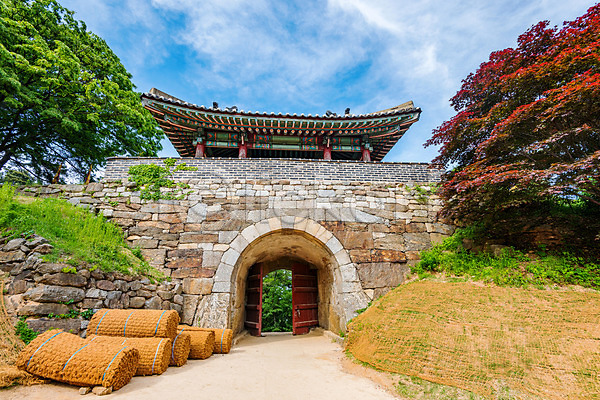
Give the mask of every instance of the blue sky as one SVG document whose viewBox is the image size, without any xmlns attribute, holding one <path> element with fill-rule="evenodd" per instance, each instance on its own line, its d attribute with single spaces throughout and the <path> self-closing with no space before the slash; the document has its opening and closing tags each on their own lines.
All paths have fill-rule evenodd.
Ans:
<svg viewBox="0 0 600 400">
<path fill-rule="evenodd" d="M 341 114 L 347 106 L 354 113 L 368 113 L 391 107 L 410 100 L 423 110 L 421 117 L 389 153 L 385 161 L 429 161 L 438 153 L 436 148 L 422 148 L 434 129 L 454 114 L 448 102 L 459 88 L 462 80 L 495 50 L 515 46 L 518 35 L 540 20 L 549 20 L 556 26 L 582 15 L 595 2 L 582 0 L 460 1 L 341 0 L 313 1 L 223 0 L 211 1 L 189 0 L 60 0 L 61 4 L 75 12 L 77 18 L 85 22 L 90 30 L 104 38 L 132 75 L 139 92 L 155 87 L 191 103 L 210 105 L 216 100 L 221 107 L 237 105 L 240 110 L 292 113 L 323 114 L 327 109 Z M 162 156 L 176 156 L 176 152 L 165 138 Z"/>
</svg>

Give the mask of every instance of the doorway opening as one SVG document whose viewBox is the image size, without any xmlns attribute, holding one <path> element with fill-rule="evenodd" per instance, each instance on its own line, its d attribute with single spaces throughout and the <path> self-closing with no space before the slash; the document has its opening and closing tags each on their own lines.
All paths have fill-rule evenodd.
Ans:
<svg viewBox="0 0 600 400">
<path fill-rule="evenodd" d="M 292 332 L 293 324 L 292 312 L 293 308 L 292 289 L 292 271 L 287 269 L 278 269 L 267 274 L 263 277 L 262 312 L 262 332 Z"/>
<path fill-rule="evenodd" d="M 231 302 L 230 327 L 237 333 L 245 329 L 253 335 L 262 330 L 262 305 L 263 277 L 273 271 L 283 269 L 292 271 L 292 285 L 299 288 L 295 290 L 297 309 L 294 304 L 293 314 L 297 318 L 296 333 L 308 332 L 313 325 L 336 332 L 345 327 L 347 318 L 343 307 L 344 301 L 353 301 L 352 296 L 344 291 L 343 275 L 336 257 L 328 246 L 313 235 L 303 231 L 288 229 L 279 229 L 260 236 L 252 241 L 242 250 L 233 267 L 231 274 Z M 295 286 L 294 277 L 298 278 Z M 300 323 L 308 324 L 302 327 Z"/>
<path fill-rule="evenodd" d="M 311 327 L 319 326 L 318 310 L 319 306 L 317 269 L 312 267 L 308 264 L 296 261 L 289 262 L 288 270 L 273 266 L 269 263 L 259 263 L 252 266 L 247 277 L 246 296 L 246 315 L 244 323 L 247 330 L 254 336 L 261 336 L 262 332 L 277 331 L 281 332 L 290 331 L 295 335 L 308 333 Z"/>
</svg>

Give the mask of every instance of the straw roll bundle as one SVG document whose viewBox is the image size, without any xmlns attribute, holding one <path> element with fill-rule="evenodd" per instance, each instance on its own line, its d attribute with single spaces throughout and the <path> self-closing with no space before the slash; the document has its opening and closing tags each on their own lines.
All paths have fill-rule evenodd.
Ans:
<svg viewBox="0 0 600 400">
<path fill-rule="evenodd" d="M 190 353 L 191 345 L 191 338 L 188 332 L 179 331 L 173 342 L 171 350 L 170 366 L 176 366 L 178 367 L 183 365 L 186 363 Z"/>
<path fill-rule="evenodd" d="M 118 344 L 104 344 L 85 340 L 76 335 L 57 330 L 50 330 L 40 335 L 29 343 L 20 353 L 17 360 L 17 367 L 28 372 L 42 377 L 80 386 L 93 386 L 100 385 L 117 390 L 128 383 L 138 367 L 139 353 L 135 348 Z"/>
<path fill-rule="evenodd" d="M 189 359 L 205 359 L 209 357 L 213 354 L 215 339 L 214 332 L 201 330 L 183 325 L 178 326 L 178 332 L 186 332 L 190 337 L 191 343 L 189 355 Z"/>
<path fill-rule="evenodd" d="M 179 314 L 174 310 L 139 310 L 117 309 L 99 309 L 91 319 L 87 329 L 88 334 L 111 336 L 130 337 L 161 337 L 173 340 L 177 333 L 177 325 L 179 322 Z"/>
<path fill-rule="evenodd" d="M 167 338 L 156 338 L 152 337 L 144 338 L 127 338 L 110 336 L 90 335 L 86 340 L 89 342 L 99 343 L 104 345 L 121 346 L 129 346 L 138 350 L 139 354 L 139 361 L 135 375 L 140 376 L 151 375 L 156 374 L 160 375 L 168 368 L 171 355 L 171 340 Z"/>
<path fill-rule="evenodd" d="M 205 331 L 210 331 L 214 332 L 215 336 L 215 343 L 213 353 L 218 354 L 226 354 L 230 352 L 232 346 L 233 338 L 233 331 L 230 329 L 220 329 L 198 328 L 194 328 Z"/>
</svg>

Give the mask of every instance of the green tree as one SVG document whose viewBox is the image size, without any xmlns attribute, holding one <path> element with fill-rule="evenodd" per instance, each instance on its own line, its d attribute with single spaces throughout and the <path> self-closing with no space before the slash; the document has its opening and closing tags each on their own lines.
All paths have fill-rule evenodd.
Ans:
<svg viewBox="0 0 600 400">
<path fill-rule="evenodd" d="M 283 269 L 274 271 L 266 275 L 263 279 L 263 295 L 262 330 L 268 332 L 288 332 L 292 331 L 292 271 Z"/>
<path fill-rule="evenodd" d="M 450 101 L 458 114 L 438 127 L 426 145 L 441 145 L 440 155 L 433 161 L 453 169 L 445 174 L 439 193 L 446 201 L 443 212 L 446 216 L 468 223 L 482 221 L 499 228 L 513 225 L 520 218 L 528 230 L 533 225 L 554 225 L 559 221 L 551 214 L 563 205 L 570 214 L 563 219 L 580 232 L 588 227 L 585 235 L 594 241 L 600 207 L 600 58 L 600 4 L 596 4 L 583 16 L 564 24 L 562 28 L 550 26 L 548 22 L 540 22 L 518 37 L 517 47 L 494 52 L 476 71 L 465 78 L 461 88 Z M 577 213 L 572 213 L 569 208 L 585 210 L 587 222 Z M 596 224 L 591 230 L 589 222 Z"/>
<path fill-rule="evenodd" d="M 88 31 L 84 23 L 74 19 L 73 14 L 54 0 L 0 0 L 0 168 L 7 166 L 27 171 L 38 180 L 50 181 L 60 166 L 83 178 L 90 167 L 95 168 L 104 164 L 106 157 L 118 155 L 154 155 L 161 149 L 160 142 L 162 135 L 151 116 L 143 107 L 131 81 L 131 77 L 118 58 L 101 38 Z"/>
</svg>

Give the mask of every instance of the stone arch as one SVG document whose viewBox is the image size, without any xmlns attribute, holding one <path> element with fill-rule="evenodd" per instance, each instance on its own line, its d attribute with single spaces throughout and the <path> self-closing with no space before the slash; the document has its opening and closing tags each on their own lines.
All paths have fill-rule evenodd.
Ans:
<svg viewBox="0 0 600 400">
<path fill-rule="evenodd" d="M 308 218 L 290 216 L 268 218 L 245 228 L 232 241 L 229 248 L 222 256 L 214 278 L 213 295 L 221 296 L 221 306 L 227 306 L 227 321 L 222 321 L 222 325 L 232 327 L 237 333 L 243 329 L 245 282 L 249 268 L 257 261 L 271 261 L 275 258 L 302 260 L 316 266 L 319 276 L 319 325 L 338 333 L 340 329 L 345 330 L 347 322 L 356 315 L 356 310 L 365 307 L 368 302 L 368 298 L 363 291 L 358 276 L 356 267 L 338 239 L 322 225 Z"/>
</svg>

